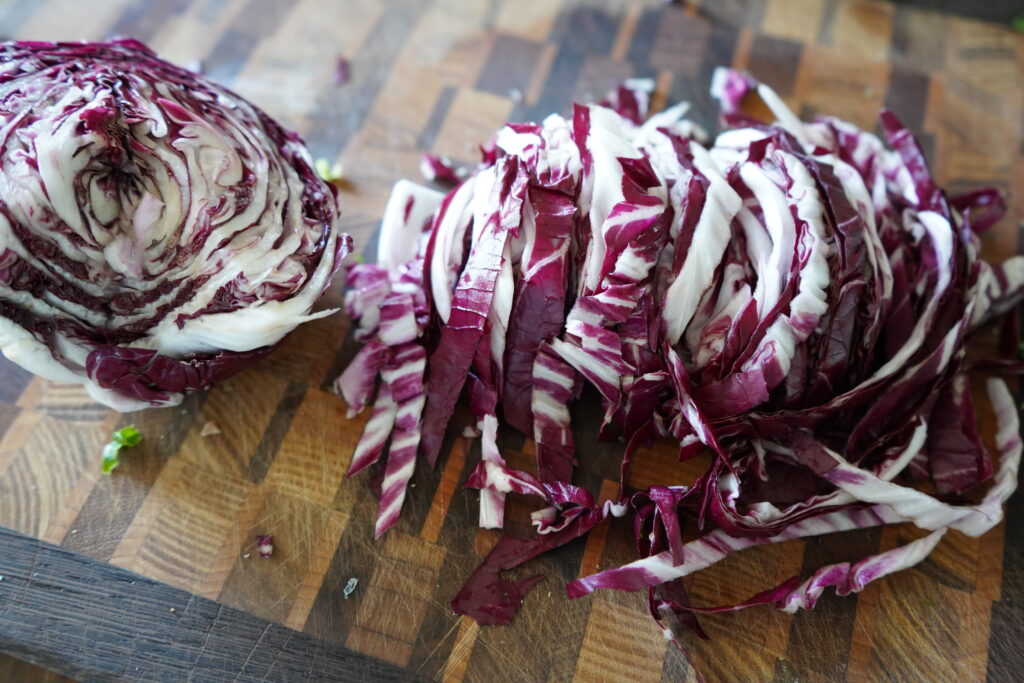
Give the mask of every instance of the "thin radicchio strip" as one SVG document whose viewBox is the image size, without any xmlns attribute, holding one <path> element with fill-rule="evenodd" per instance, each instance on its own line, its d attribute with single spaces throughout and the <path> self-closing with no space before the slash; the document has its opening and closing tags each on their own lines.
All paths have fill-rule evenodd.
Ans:
<svg viewBox="0 0 1024 683">
<path fill-rule="evenodd" d="M 686 610 L 703 613 L 731 612 L 754 606 L 769 604 L 782 611 L 792 614 L 801 609 L 812 610 L 826 587 L 835 587 L 838 595 L 843 596 L 862 591 L 868 583 L 919 564 L 932 552 L 947 530 L 942 528 L 907 544 L 882 553 L 866 557 L 852 564 L 847 562 L 828 565 L 819 569 L 807 579 L 796 576 L 771 589 L 759 593 L 737 604 L 714 607 L 703 607 L 687 606 Z"/>
<path fill-rule="evenodd" d="M 571 430 L 569 406 L 573 396 L 576 374 L 572 368 L 553 352 L 549 344 L 545 343 L 538 349 L 533 366 L 533 389 L 531 403 L 533 418 L 533 434 L 536 444 L 538 473 L 542 480 L 550 482 L 570 482 L 575 462 L 573 438 Z"/>
<path fill-rule="evenodd" d="M 348 417 L 351 418 L 363 410 L 372 396 L 378 372 L 391 358 L 392 353 L 388 345 L 380 341 L 372 340 L 361 349 L 340 376 L 336 379 L 333 387 L 335 392 L 343 397 L 348 405 Z"/>
<path fill-rule="evenodd" d="M 425 154 L 421 156 L 420 167 L 421 173 L 426 180 L 432 182 L 455 184 L 459 183 L 466 175 L 466 170 L 457 168 L 449 158 L 431 154 Z"/>
<path fill-rule="evenodd" d="M 425 371 L 426 353 L 419 344 L 410 343 L 396 349 L 392 363 L 382 370 L 382 381 L 391 388 L 396 403 L 395 418 L 383 481 L 375 532 L 377 539 L 397 522 L 403 505 L 408 484 L 414 472 L 416 455 L 420 439 L 421 414 L 425 400 L 422 379 Z"/>
<path fill-rule="evenodd" d="M 617 568 L 610 569 L 572 581 L 566 586 L 569 598 L 577 598 L 601 588 L 621 590 L 639 590 L 683 577 L 715 564 L 730 554 L 753 546 L 842 531 L 904 521 L 901 517 L 881 506 L 842 511 L 791 524 L 782 534 L 771 537 L 736 537 L 717 529 L 683 546 L 684 563 L 675 565 L 670 551 L 664 551 Z"/>
<path fill-rule="evenodd" d="M 489 382 L 489 377 L 485 379 L 471 376 L 470 397 L 470 408 L 477 420 L 476 426 L 481 438 L 481 458 L 483 462 L 503 466 L 505 462 L 500 453 L 497 442 L 498 422 L 496 414 L 497 393 Z M 482 489 L 480 493 L 479 516 L 479 527 L 484 528 L 503 528 L 504 521 L 505 492 L 488 489 Z M 483 354 L 478 354 L 477 362 L 485 362 L 490 360 Z"/>
<path fill-rule="evenodd" d="M 527 189 L 526 178 L 516 157 L 504 157 L 493 169 L 495 179 L 492 191 L 492 204 L 495 208 L 481 229 L 481 239 L 474 243 L 454 296 L 451 316 L 442 331 L 440 340 L 428 364 L 430 372 L 421 444 L 422 451 L 431 467 L 435 465 L 440 451 L 446 427 L 465 382 L 476 344 L 482 335 L 496 281 L 501 268 L 502 255 L 509 232 L 518 229 L 521 217 L 523 199 Z"/>
<path fill-rule="evenodd" d="M 534 362 L 541 344 L 560 335 L 564 327 L 565 294 L 568 283 L 568 259 L 575 209 L 571 196 L 531 185 L 528 191 L 528 201 L 524 208 L 522 228 L 527 245 L 522 258 L 520 283 L 509 324 L 506 352 L 505 387 L 502 406 L 504 416 L 507 422 L 527 435 L 532 432 L 531 394 Z"/>
<path fill-rule="evenodd" d="M 469 614 L 482 625 L 503 624 L 511 620 L 528 592 L 543 577 L 535 576 L 515 581 L 502 577 L 500 572 L 514 568 L 547 551 L 560 547 L 586 533 L 610 514 L 620 514 L 625 511 L 611 504 L 596 506 L 588 493 L 571 485 L 557 484 L 544 484 L 525 473 L 514 471 L 489 462 L 483 462 L 467 481 L 467 486 L 539 496 L 564 510 L 552 513 L 563 517 L 559 523 L 539 521 L 543 532 L 533 538 L 521 539 L 508 536 L 503 537 L 467 581 L 450 605 L 456 614 Z"/>
<path fill-rule="evenodd" d="M 397 408 L 390 385 L 384 383 L 378 391 L 374 407 L 353 455 L 348 472 L 348 476 L 353 476 L 367 467 L 377 462 L 383 452 L 395 422 Z"/>
</svg>

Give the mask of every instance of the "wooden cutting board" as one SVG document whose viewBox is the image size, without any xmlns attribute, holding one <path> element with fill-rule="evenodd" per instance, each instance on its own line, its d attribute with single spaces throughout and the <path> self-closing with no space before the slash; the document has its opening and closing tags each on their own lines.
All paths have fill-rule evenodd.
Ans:
<svg viewBox="0 0 1024 683">
<path fill-rule="evenodd" d="M 447 603 L 499 535 L 475 529 L 476 495 L 460 487 L 480 449 L 458 438 L 437 471 L 418 470 L 402 521 L 378 543 L 372 533 L 376 502 L 366 487 L 369 476 L 343 478 L 366 416 L 347 421 L 343 403 L 325 389 L 356 349 L 341 314 L 302 326 L 264 363 L 177 407 L 121 417 L 90 401 L 80 387 L 42 381 L 0 360 L 0 525 L 233 608 L 304 633 L 325 647 L 344 648 L 392 663 L 412 675 L 448 680 L 693 680 L 694 672 L 649 619 L 641 595 L 605 593 L 570 602 L 563 596 L 565 580 L 632 559 L 630 529 L 617 522 L 526 567 L 545 576 L 510 627 L 483 628 L 451 614 Z M 207 74 L 237 90 L 307 137 L 315 154 L 344 163 L 344 227 L 369 254 L 390 186 L 401 177 L 418 178 L 417 158 L 425 150 L 472 162 L 478 145 L 507 120 L 537 118 L 599 94 L 626 76 L 650 76 L 658 83 L 655 105 L 689 99 L 695 120 L 713 129 L 716 110 L 707 93 L 711 71 L 720 63 L 745 68 L 772 86 L 804 117 L 827 111 L 872 129 L 879 107 L 891 107 L 921 137 L 940 182 L 954 191 L 994 184 L 1009 192 L 1013 218 L 1024 217 L 1024 37 L 993 26 L 871 2 L 802 0 L 706 1 L 681 7 L 652 1 L 535 2 L 198 0 L 13 2 L 0 6 L 0 29 L 8 38 L 63 39 L 134 35 L 179 64 L 199 61 Z M 791 617 L 766 608 L 706 619 L 710 642 L 691 641 L 694 660 L 710 680 L 1019 680 L 1024 600 L 1024 495 L 1010 503 L 1010 524 L 975 540 L 953 532 L 920 567 L 873 584 L 857 597 L 824 596 L 816 610 Z M 889 548 L 916 536 L 912 528 L 892 527 L 751 550 L 693 578 L 692 595 L 702 605 L 736 601 L 796 573 Z M 579 483 L 609 496 L 621 444 L 595 444 L 593 414 L 584 405 L 575 426 L 584 466 Z M 99 474 L 100 450 L 115 427 L 135 423 L 145 436 L 112 477 Z M 686 475 L 668 444 L 643 454 L 629 482 L 637 487 Z M 1019 227 L 1008 219 L 983 239 L 989 259 L 1017 252 Z M 531 467 L 531 443 L 503 434 L 503 453 L 514 466 Z M 511 497 L 509 531 L 528 534 L 529 501 Z M 264 647 L 288 658 L 290 646 L 259 636 L 246 663 Z M 274 534 L 274 556 L 261 560 L 255 551 L 256 534 Z M 332 82 L 338 57 L 351 60 L 351 81 Z M 0 624 L 20 598 L 1 587 Z M 344 670 L 322 669 L 319 677 L 343 677 Z M 348 598 L 342 591 L 352 577 L 359 585 Z M 154 633 L 154 648 L 176 636 Z"/>
</svg>

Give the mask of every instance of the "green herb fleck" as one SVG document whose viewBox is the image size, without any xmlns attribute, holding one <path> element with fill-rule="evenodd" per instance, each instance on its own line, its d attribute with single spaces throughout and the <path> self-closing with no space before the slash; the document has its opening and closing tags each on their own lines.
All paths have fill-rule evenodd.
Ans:
<svg viewBox="0 0 1024 683">
<path fill-rule="evenodd" d="M 361 253 L 355 253 L 357 254 L 353 254 L 353 259 L 356 263 L 363 264 L 365 263 L 365 259 Z"/>
<path fill-rule="evenodd" d="M 1019 15 L 1012 19 L 1010 23 L 1012 28 L 1016 31 L 1024 33 L 1024 15 Z"/>
<path fill-rule="evenodd" d="M 315 160 L 315 168 L 319 176 L 324 180 L 328 182 L 334 182 L 340 180 L 343 176 L 343 166 L 339 163 L 332 164 L 325 158 L 319 158 Z"/>
<path fill-rule="evenodd" d="M 101 470 L 103 474 L 109 474 L 120 465 L 119 457 L 122 447 L 134 447 L 140 443 L 142 436 L 138 429 L 134 425 L 129 425 L 113 433 L 111 441 L 103 448 Z"/>
<path fill-rule="evenodd" d="M 131 425 L 123 428 L 114 433 L 113 440 L 122 446 L 132 447 L 137 445 L 141 440 L 141 434 L 135 426 Z"/>
</svg>

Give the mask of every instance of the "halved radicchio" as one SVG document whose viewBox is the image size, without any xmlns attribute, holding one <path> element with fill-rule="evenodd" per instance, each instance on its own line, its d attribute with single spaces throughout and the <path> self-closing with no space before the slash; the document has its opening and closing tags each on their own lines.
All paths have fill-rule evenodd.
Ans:
<svg viewBox="0 0 1024 683">
<path fill-rule="evenodd" d="M 46 378 L 84 384 L 94 399 L 122 411 L 176 403 L 189 391 L 203 389 L 263 357 L 298 324 L 331 313 L 310 311 L 352 246 L 348 236 L 338 232 L 337 190 L 319 178 L 302 140 L 239 96 L 197 74 L 165 62 L 136 40 L 118 40 L 107 43 L 8 42 L 0 45 L 0 301 L 0 347 L 7 358 Z"/>
</svg>

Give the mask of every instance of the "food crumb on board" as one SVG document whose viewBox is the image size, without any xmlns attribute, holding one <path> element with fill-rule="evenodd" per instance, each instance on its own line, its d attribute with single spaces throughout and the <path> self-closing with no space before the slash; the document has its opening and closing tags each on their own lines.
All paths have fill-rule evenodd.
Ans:
<svg viewBox="0 0 1024 683">
<path fill-rule="evenodd" d="M 341 85 L 349 81 L 351 75 L 350 62 L 346 58 L 339 56 L 336 61 L 333 77 L 333 83 L 336 85 Z"/>
<path fill-rule="evenodd" d="M 172 607 L 169 610 L 171 614 L 176 613 L 176 608 Z"/>
<path fill-rule="evenodd" d="M 358 583 L 358 578 L 352 576 L 347 582 L 343 589 L 343 597 L 347 600 L 352 593 L 356 590 Z"/>
<path fill-rule="evenodd" d="M 222 433 L 216 423 L 212 421 L 206 421 L 200 431 L 200 436 L 204 438 L 213 435 L 217 435 Z"/>
<path fill-rule="evenodd" d="M 274 550 L 273 539 L 273 535 L 257 535 L 257 548 L 260 558 L 268 558 L 272 557 Z"/>
</svg>

